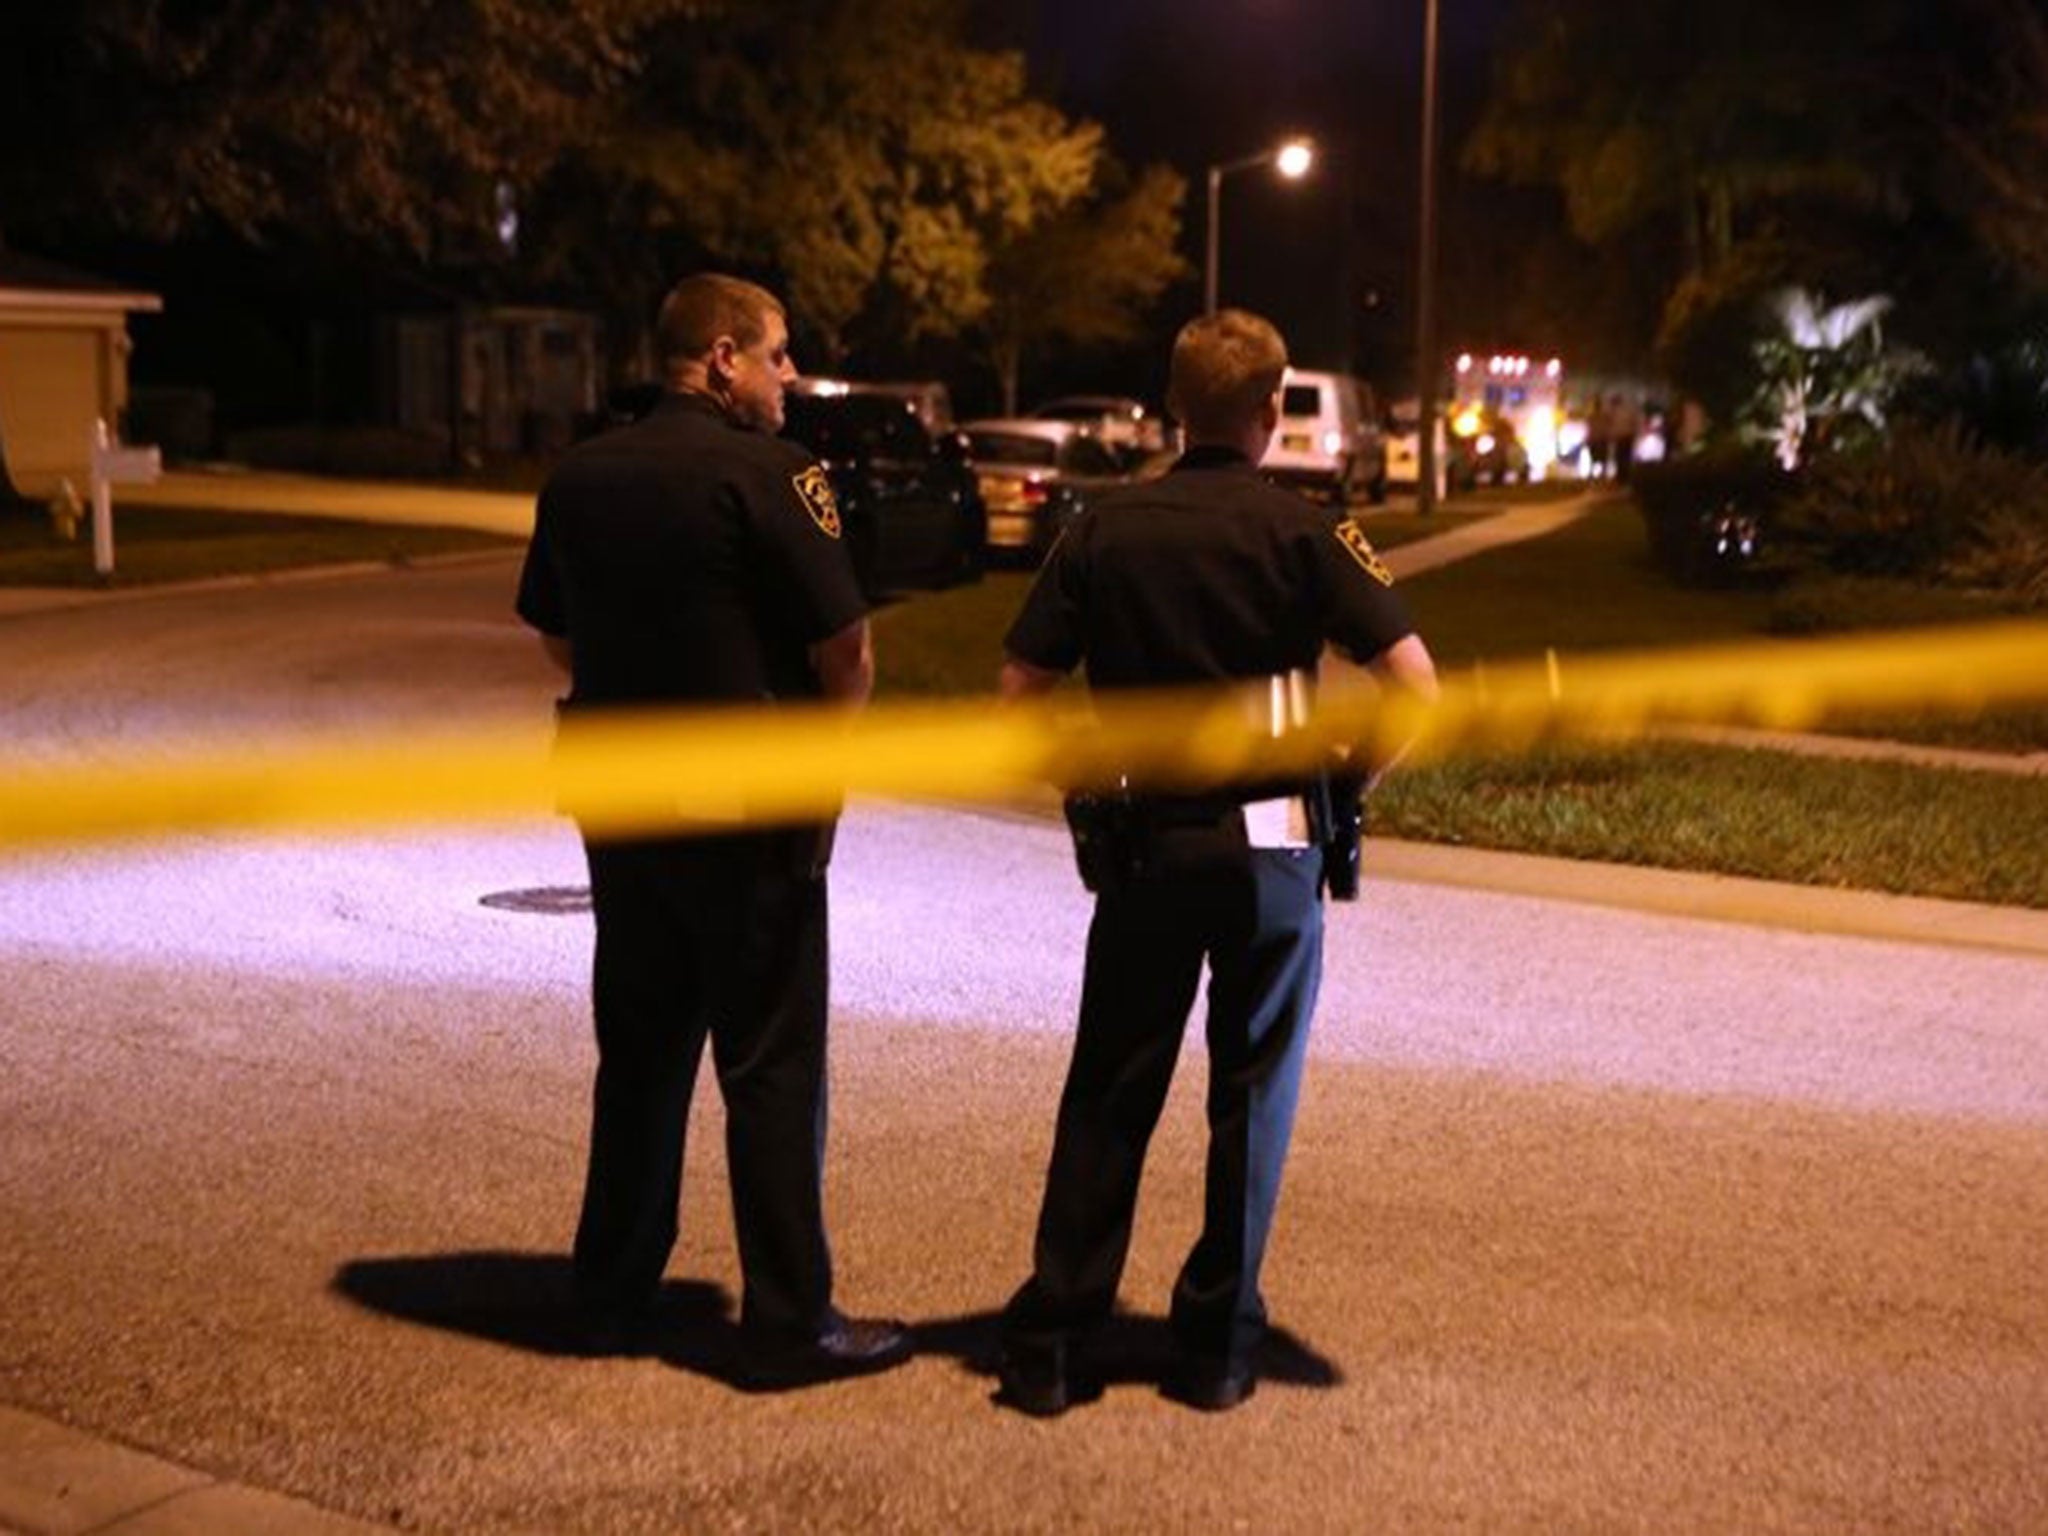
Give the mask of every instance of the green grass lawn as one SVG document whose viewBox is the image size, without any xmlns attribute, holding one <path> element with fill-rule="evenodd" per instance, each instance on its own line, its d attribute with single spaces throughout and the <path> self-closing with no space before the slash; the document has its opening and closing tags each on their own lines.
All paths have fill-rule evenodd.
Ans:
<svg viewBox="0 0 2048 1536">
<path fill-rule="evenodd" d="M 1775 627 L 1785 595 L 1762 587 L 1694 590 L 1673 586 L 1650 562 L 1641 522 L 1631 503 L 1624 501 L 1600 507 L 1580 521 L 1543 538 L 1491 551 L 1401 583 L 1421 631 L 1446 674 L 1484 663 L 1526 660 L 1553 649 L 1562 657 L 1603 651 L 1661 649 L 1767 638 Z M 2048 751 L 2048 702 L 1962 716 L 1913 710 L 1861 711 L 1825 718 L 1817 728 L 1850 735 L 2003 752 Z M 1892 627 L 1907 611 L 1883 585 L 1874 583 L 1870 627 Z M 1981 611 L 1932 602 L 1910 611 L 1920 624 L 1986 616 Z"/>
<path fill-rule="evenodd" d="M 1652 568 L 1640 519 L 1626 500 L 1604 503 L 1580 520 L 1546 536 L 1494 550 L 1404 580 L 1400 587 L 1439 665 L 1447 670 L 1541 655 L 1552 648 L 1561 654 L 1691 645 L 1754 637 L 1764 630 L 1773 602 L 1768 592 L 1749 590 L 1689 591 L 1674 587 Z"/>
<path fill-rule="evenodd" d="M 333 519 L 144 507 L 117 506 L 114 515 L 115 569 L 110 585 L 122 587 L 276 571 L 316 565 L 363 562 L 400 563 L 430 555 L 463 551 L 517 549 L 520 541 L 468 530 L 361 523 Z M 46 518 L 25 515 L 0 518 L 0 586 L 87 587 L 102 585 L 94 569 L 89 517 L 81 523 L 75 540 L 58 539 Z"/>
<path fill-rule="evenodd" d="M 1417 767 L 1390 776 L 1375 797 L 1369 820 L 1375 833 L 1435 842 L 1907 894 L 2048 909 L 2048 783 L 2037 777 L 1941 770 L 1901 763 L 1835 761 L 1667 742 L 1609 751 L 1548 749 L 1512 758 L 1473 758 Z"/>
</svg>

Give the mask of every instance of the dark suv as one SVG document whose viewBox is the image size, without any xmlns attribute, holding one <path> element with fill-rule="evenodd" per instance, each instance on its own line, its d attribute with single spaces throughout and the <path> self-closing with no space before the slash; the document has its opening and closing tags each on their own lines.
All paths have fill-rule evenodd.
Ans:
<svg viewBox="0 0 2048 1536">
<path fill-rule="evenodd" d="M 804 445 L 820 459 L 830 476 L 844 526 L 847 545 L 863 590 L 873 595 L 904 586 L 943 585 L 978 579 L 984 566 L 987 540 L 986 510 L 958 433 L 928 431 L 914 403 L 897 395 L 861 392 L 801 394 L 792 390 L 786 397 L 784 435 Z"/>
<path fill-rule="evenodd" d="M 928 430 L 920 411 L 921 399 L 886 386 L 830 384 L 786 392 L 784 434 L 820 458 L 831 479 L 848 549 L 863 591 L 872 597 L 901 587 L 952 584 L 979 579 L 986 561 L 987 515 L 976 476 L 967 459 L 964 439 L 951 430 Z M 641 419 L 655 407 L 664 391 L 659 383 L 645 382 L 616 387 L 607 397 L 605 410 L 587 424 L 583 436 Z"/>
</svg>

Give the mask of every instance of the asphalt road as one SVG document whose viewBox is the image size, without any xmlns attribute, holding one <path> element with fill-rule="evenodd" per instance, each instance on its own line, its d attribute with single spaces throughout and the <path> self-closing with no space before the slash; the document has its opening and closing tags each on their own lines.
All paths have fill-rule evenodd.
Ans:
<svg viewBox="0 0 2048 1536">
<path fill-rule="evenodd" d="M 566 1356 L 556 1316 L 587 1112 L 586 919 L 481 906 L 487 894 L 579 883 L 576 844 L 561 824 L 348 841 L 193 839 L 0 861 L 0 1401 L 201 1470 L 367 1519 L 436 1530 L 2044 1530 L 2048 1510 L 2048 957 L 1804 932 L 1383 877 L 1332 916 L 1329 973 L 1267 1287 L 1281 1337 L 1258 1396 L 1226 1417 L 1193 1415 L 1157 1396 L 1166 1290 L 1199 1215 L 1200 1048 L 1194 1041 L 1155 1149 L 1104 1400 L 1044 1425 L 988 1407 L 989 1315 L 1022 1273 L 1074 996 L 1085 907 L 1056 829 L 1026 816 L 860 804 L 843 830 L 834 894 L 834 1136 L 828 1184 L 844 1302 L 915 1319 L 925 1353 L 892 1376 L 785 1395 L 749 1396 L 729 1384 L 733 1257 L 713 1097 L 700 1103 L 664 1358 L 591 1363 Z M 0 698 L 11 746 L 55 755 L 112 750 L 163 729 L 379 725 L 475 707 L 543 715 L 550 680 L 506 614 L 509 562 L 0 618 Z"/>
</svg>

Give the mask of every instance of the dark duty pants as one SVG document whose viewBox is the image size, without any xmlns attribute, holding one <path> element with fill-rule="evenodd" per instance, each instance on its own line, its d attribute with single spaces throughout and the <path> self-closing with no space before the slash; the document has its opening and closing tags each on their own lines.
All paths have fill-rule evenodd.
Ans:
<svg viewBox="0 0 2048 1536">
<path fill-rule="evenodd" d="M 1128 1251 L 1144 1156 L 1164 1103 L 1205 957 L 1211 969 L 1207 1019 L 1209 1140 L 1203 1229 L 1180 1274 L 1171 1303 L 1174 1334 L 1190 1352 L 1232 1362 L 1244 1359 L 1265 1331 L 1265 1312 L 1258 1281 L 1297 1103 L 1309 1025 L 1321 972 L 1320 852 L 1247 849 L 1237 816 L 1218 827 L 1161 832 L 1155 872 L 1125 890 L 1100 896 L 1091 928 L 1076 1042 L 1060 1109 L 1035 1246 L 1034 1273 L 1006 1309 L 1004 1334 L 1018 1347 L 1043 1347 L 1085 1330 L 1110 1315 Z"/>
<path fill-rule="evenodd" d="M 690 1102 L 705 1042 L 709 1042 L 727 1116 L 727 1157 L 744 1284 L 743 1321 L 749 1328 L 812 1333 L 827 1319 L 832 1281 L 820 1193 L 826 1114 L 827 904 L 824 879 L 807 870 L 817 834 L 806 829 L 689 839 L 586 844 L 597 929 L 593 999 L 599 1057 L 587 1182 L 574 1249 L 575 1295 L 584 1308 L 630 1315 L 652 1304 L 677 1235 L 680 1180 Z"/>
</svg>

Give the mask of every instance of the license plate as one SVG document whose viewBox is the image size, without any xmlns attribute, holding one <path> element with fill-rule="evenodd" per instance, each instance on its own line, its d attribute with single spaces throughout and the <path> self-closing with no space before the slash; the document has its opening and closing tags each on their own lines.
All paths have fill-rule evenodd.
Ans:
<svg viewBox="0 0 2048 1536">
<path fill-rule="evenodd" d="M 1284 450 L 1292 452 L 1308 452 L 1311 447 L 1311 438 L 1309 434 L 1291 433 L 1282 433 L 1281 438 L 1281 445 Z"/>
</svg>

